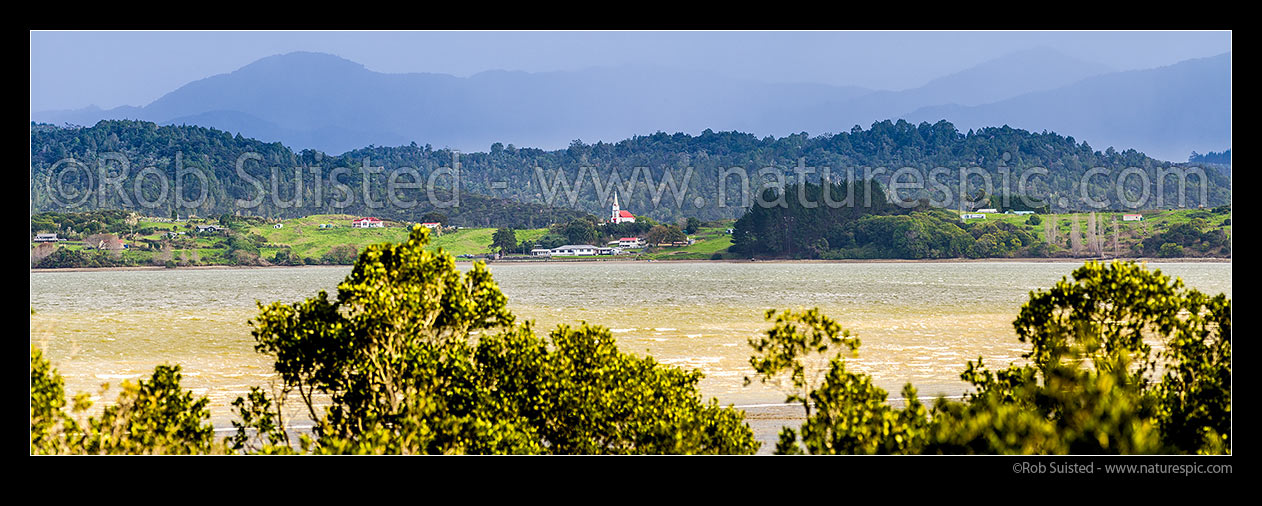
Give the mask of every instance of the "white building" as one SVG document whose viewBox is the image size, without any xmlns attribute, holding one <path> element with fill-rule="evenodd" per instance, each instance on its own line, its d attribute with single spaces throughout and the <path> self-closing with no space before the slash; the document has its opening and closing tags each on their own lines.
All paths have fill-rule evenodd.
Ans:
<svg viewBox="0 0 1262 506">
<path fill-rule="evenodd" d="M 550 257 L 552 250 L 544 248 L 537 248 L 530 251 L 531 256 L 542 257 Z"/>
<path fill-rule="evenodd" d="M 977 219 L 985 219 L 985 215 L 976 213 L 965 213 L 961 215 L 962 220 Z"/>
<path fill-rule="evenodd" d="M 610 223 L 634 223 L 635 219 L 634 215 L 628 211 L 624 210 L 620 210 L 617 195 L 615 192 L 612 208 Z"/>
<path fill-rule="evenodd" d="M 56 242 L 59 240 L 56 233 L 40 233 L 35 236 L 34 242 Z"/>
<path fill-rule="evenodd" d="M 1141 214 L 1123 214 L 1123 221 L 1143 221 L 1143 215 Z"/>
<path fill-rule="evenodd" d="M 381 220 L 374 217 L 364 217 L 352 221 L 351 224 L 353 228 L 384 228 L 384 222 Z"/>
<path fill-rule="evenodd" d="M 645 245 L 642 239 L 637 237 L 626 237 L 620 238 L 617 242 L 618 246 L 622 248 L 641 248 Z"/>
<path fill-rule="evenodd" d="M 986 209 L 981 209 L 977 210 L 978 213 L 989 214 L 997 214 L 999 210 L 992 208 L 984 208 Z"/>
<path fill-rule="evenodd" d="M 593 245 L 566 245 L 551 249 L 550 256 L 597 256 L 599 248 Z"/>
</svg>

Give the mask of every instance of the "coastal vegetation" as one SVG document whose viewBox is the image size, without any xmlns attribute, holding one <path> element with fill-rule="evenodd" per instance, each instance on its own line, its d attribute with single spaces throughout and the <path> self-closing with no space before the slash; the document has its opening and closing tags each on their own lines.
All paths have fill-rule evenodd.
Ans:
<svg viewBox="0 0 1262 506">
<path fill-rule="evenodd" d="M 123 384 L 123 393 L 98 416 L 87 417 L 90 395 L 78 394 L 68 404 L 61 376 L 34 346 L 31 358 L 31 453 L 752 453 L 759 446 L 740 411 L 702 398 L 697 389 L 700 374 L 620 351 L 609 330 L 595 325 L 559 326 L 540 338 L 530 322 L 519 322 L 482 262 L 463 274 L 449 253 L 427 249 L 430 231 L 417 225 L 406 241 L 365 247 L 334 298 L 323 292 L 302 302 L 261 304 L 252 325 L 257 350 L 271 359 L 281 382 L 270 389 L 256 387 L 237 401 L 236 435 L 213 441 L 205 400 L 180 387 L 179 366 L 159 366 L 150 378 Z M 777 453 L 948 453 L 1227 453 L 1231 447 L 1230 299 L 1185 288 L 1181 281 L 1127 262 L 1087 263 L 1049 289 L 1033 292 L 1013 323 L 1019 340 L 1029 347 L 1021 362 L 993 371 L 979 360 L 965 364 L 961 377 L 975 388 L 960 402 L 940 398 L 928 408 L 908 384 L 899 407 L 867 375 L 846 369 L 846 357 L 860 352 L 860 339 L 817 310 L 767 311 L 772 328 L 750 341 L 757 380 L 785 387 L 788 401 L 802 405 L 806 423 L 781 431 Z M 309 433 L 294 433 L 284 405 L 296 405 L 313 423 Z"/>
<path fill-rule="evenodd" d="M 788 188 L 765 190 L 761 200 L 779 205 L 752 207 L 734 226 L 732 252 L 749 257 L 825 259 L 900 259 L 1075 257 L 1230 257 L 1230 207 L 1142 213 L 1140 221 L 1124 221 L 1120 213 L 1038 214 L 990 213 L 970 218 L 950 210 L 935 208 L 923 202 L 906 208 L 889 202 L 879 182 L 869 180 L 858 183 L 804 184 Z M 859 198 L 870 198 L 870 202 L 858 206 Z M 830 206 L 823 202 L 845 203 L 849 204 Z"/>
</svg>

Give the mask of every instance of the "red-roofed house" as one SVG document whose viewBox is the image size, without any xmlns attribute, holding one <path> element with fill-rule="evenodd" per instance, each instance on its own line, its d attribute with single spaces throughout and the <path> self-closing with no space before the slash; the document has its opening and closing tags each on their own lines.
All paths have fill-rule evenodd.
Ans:
<svg viewBox="0 0 1262 506">
<path fill-rule="evenodd" d="M 364 217 L 352 221 L 352 228 L 384 228 L 384 224 L 382 220 L 372 217 Z"/>
<path fill-rule="evenodd" d="M 626 248 L 639 248 L 644 246 L 643 242 L 640 238 L 636 237 L 625 237 L 617 240 L 619 247 Z"/>
</svg>

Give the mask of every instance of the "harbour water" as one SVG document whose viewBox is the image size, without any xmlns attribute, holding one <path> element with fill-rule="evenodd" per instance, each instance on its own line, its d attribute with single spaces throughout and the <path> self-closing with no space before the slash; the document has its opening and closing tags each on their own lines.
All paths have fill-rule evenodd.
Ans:
<svg viewBox="0 0 1262 506">
<path fill-rule="evenodd" d="M 702 370 L 701 391 L 725 404 L 752 405 L 783 402 L 785 394 L 757 383 L 745 387 L 744 376 L 750 375 L 748 339 L 770 328 L 763 315 L 768 308 L 819 308 L 859 336 L 863 345 L 849 367 L 872 375 L 876 383 L 896 396 L 905 382 L 914 383 L 922 395 L 959 395 L 967 386 L 958 377 L 966 362 L 983 356 L 988 365 L 1000 367 L 1017 360 L 1029 347 L 1017 341 L 1011 323 L 1032 290 L 1047 288 L 1081 264 L 1037 262 L 861 263 L 584 262 L 580 263 L 495 263 L 490 268 L 518 318 L 535 320 L 541 334 L 563 322 L 585 321 L 610 328 L 624 351 L 651 355 L 664 363 Z M 31 272 L 31 343 L 42 347 L 65 378 L 67 393 L 99 391 L 100 385 L 149 375 L 158 363 L 181 364 L 185 386 L 211 399 L 212 421 L 221 428 L 231 420 L 231 401 L 253 386 L 266 386 L 275 378 L 268 358 L 255 352 L 247 321 L 257 314 L 256 301 L 298 301 L 324 290 L 333 292 L 350 267 Z M 1190 286 L 1209 293 L 1231 293 L 1231 263 L 1150 263 L 1149 267 L 1183 279 Z"/>
</svg>

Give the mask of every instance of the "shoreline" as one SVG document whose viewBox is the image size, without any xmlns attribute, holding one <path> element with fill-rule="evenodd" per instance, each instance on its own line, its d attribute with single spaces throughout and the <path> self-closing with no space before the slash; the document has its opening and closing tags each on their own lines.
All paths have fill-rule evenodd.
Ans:
<svg viewBox="0 0 1262 506">
<path fill-rule="evenodd" d="M 613 263 L 617 264 L 650 263 L 676 264 L 717 263 L 742 264 L 872 264 L 895 263 L 1080 263 L 1093 260 L 1107 262 L 1115 260 L 1143 263 L 1232 263 L 1232 258 L 1207 257 L 1150 258 L 1144 257 L 1094 258 L 1043 257 L 1024 258 L 981 258 L 977 259 L 963 258 L 935 259 L 849 259 L 835 260 L 813 259 L 727 259 L 719 260 L 697 259 L 662 259 L 642 260 L 626 259 L 532 260 L 482 260 L 456 259 L 457 264 L 470 264 L 476 261 L 484 261 L 489 265 L 503 264 L 516 265 L 545 264 L 554 265 L 581 263 Z M 82 267 L 56 268 L 29 268 L 30 273 L 47 272 L 139 271 L 158 271 L 291 268 L 351 268 L 353 265 L 306 265 L 296 266 L 274 265 L 265 266 L 251 265 L 200 265 L 171 268 L 160 266 Z"/>
</svg>

